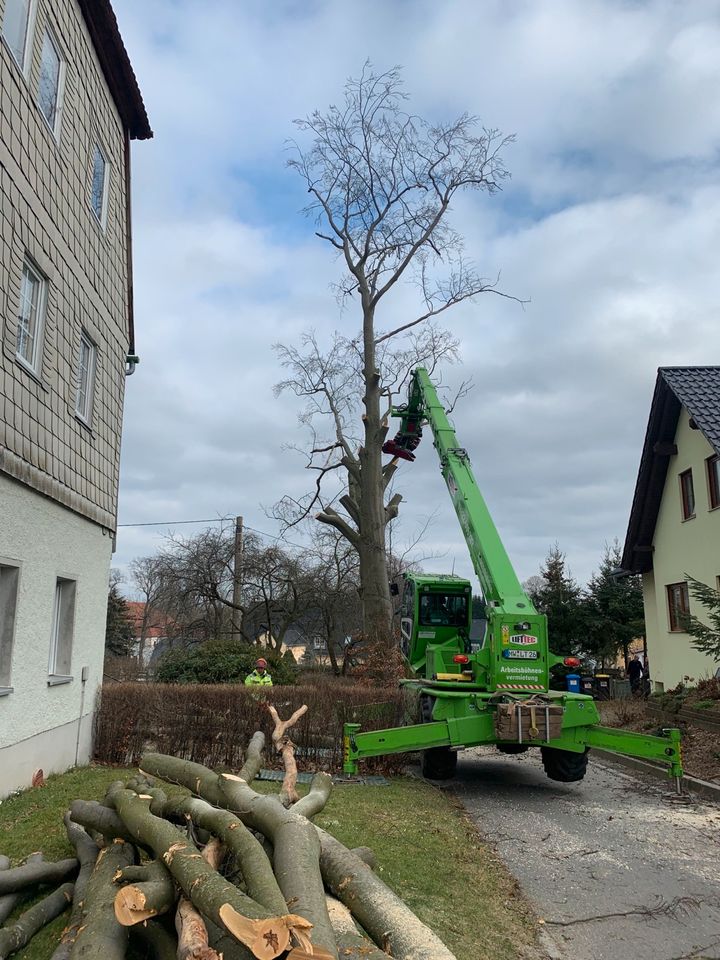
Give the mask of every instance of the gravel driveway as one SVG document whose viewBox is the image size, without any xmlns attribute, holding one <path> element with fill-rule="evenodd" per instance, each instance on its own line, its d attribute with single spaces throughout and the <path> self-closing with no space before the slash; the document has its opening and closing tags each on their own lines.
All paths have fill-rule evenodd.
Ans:
<svg viewBox="0 0 720 960">
<path fill-rule="evenodd" d="M 517 757 L 504 757 L 491 748 L 478 748 L 460 753 L 457 778 L 446 786 L 457 795 L 481 831 L 519 881 L 561 954 L 577 960 L 678 960 L 682 958 L 720 958 L 720 807 L 704 800 L 681 806 L 668 799 L 669 786 L 663 781 L 591 759 L 586 780 L 576 784 L 559 784 L 545 778 L 536 750 Z M 637 912 L 598 920 L 592 917 Z"/>
</svg>

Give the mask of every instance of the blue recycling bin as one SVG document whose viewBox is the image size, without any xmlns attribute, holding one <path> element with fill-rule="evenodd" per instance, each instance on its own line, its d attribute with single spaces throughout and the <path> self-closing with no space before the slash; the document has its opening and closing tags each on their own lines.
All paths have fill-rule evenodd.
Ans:
<svg viewBox="0 0 720 960">
<path fill-rule="evenodd" d="M 581 679 L 579 675 L 575 674 L 568 674 L 566 677 L 567 691 L 571 693 L 581 693 Z"/>
</svg>

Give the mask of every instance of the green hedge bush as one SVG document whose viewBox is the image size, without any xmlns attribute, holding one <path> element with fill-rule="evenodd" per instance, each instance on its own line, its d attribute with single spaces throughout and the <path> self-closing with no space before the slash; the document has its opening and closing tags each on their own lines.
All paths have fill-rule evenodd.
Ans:
<svg viewBox="0 0 720 960">
<path fill-rule="evenodd" d="M 192 647 L 170 651 L 162 657 L 155 671 L 155 679 L 162 683 L 191 684 L 206 684 L 243 683 L 248 674 L 254 670 L 256 661 L 261 654 L 267 661 L 269 673 L 275 685 L 287 685 L 296 683 L 298 670 L 293 655 L 288 651 L 282 656 L 275 652 L 260 651 L 231 641 L 209 641 Z"/>
</svg>

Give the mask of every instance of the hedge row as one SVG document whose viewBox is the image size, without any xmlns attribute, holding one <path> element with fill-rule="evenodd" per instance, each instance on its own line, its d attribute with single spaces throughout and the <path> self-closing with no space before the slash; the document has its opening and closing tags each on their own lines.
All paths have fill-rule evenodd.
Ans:
<svg viewBox="0 0 720 960">
<path fill-rule="evenodd" d="M 340 770 L 342 761 L 342 730 L 344 722 L 359 722 L 364 729 L 380 729 L 414 721 L 413 707 L 404 692 L 396 688 L 374 689 L 322 680 L 312 685 L 255 689 L 234 685 L 187 685 L 136 683 L 113 683 L 103 687 L 95 734 L 95 759 L 103 764 L 136 765 L 145 750 L 162 752 L 217 768 L 236 770 L 242 765 L 245 747 L 255 729 L 264 730 L 268 744 L 273 725 L 263 700 L 274 703 L 283 719 L 304 703 L 308 705 L 308 712 L 292 731 L 300 770 Z M 368 771 L 397 772 L 407 761 L 407 757 L 397 756 L 368 761 L 362 768 Z M 267 766 L 278 766 L 276 760 L 266 750 Z"/>
</svg>

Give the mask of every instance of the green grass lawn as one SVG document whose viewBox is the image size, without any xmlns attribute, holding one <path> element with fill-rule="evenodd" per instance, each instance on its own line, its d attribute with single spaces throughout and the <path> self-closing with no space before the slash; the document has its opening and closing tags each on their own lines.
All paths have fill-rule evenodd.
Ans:
<svg viewBox="0 0 720 960">
<path fill-rule="evenodd" d="M 522 948 L 533 943 L 535 922 L 513 879 L 495 855 L 481 841 L 472 824 L 452 798 L 423 781 L 399 777 L 386 786 L 338 785 L 324 811 L 315 821 L 348 846 L 369 845 L 376 853 L 379 875 L 456 953 L 458 960 L 515 960 Z M 0 806 L 0 852 L 10 857 L 14 865 L 31 852 L 41 849 L 47 859 L 57 860 L 73 853 L 65 835 L 62 814 L 74 798 L 101 799 L 110 782 L 130 776 L 133 771 L 102 767 L 87 767 L 49 778 L 45 787 L 32 789 L 4 801 Z M 67 914 L 43 930 L 18 957 L 39 960 L 49 959 L 66 921 Z M 263 793 L 277 791 L 278 784 L 259 782 L 254 786 Z"/>
</svg>

